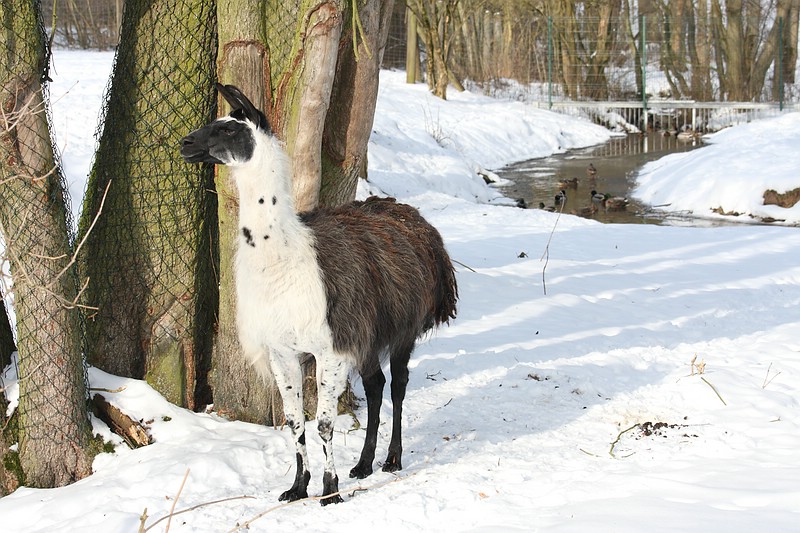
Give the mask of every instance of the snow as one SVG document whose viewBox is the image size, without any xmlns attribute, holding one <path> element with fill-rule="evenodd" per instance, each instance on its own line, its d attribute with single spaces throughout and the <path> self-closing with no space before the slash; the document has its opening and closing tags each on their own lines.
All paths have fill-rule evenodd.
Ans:
<svg viewBox="0 0 800 533">
<path fill-rule="evenodd" d="M 428 96 L 423 85 L 407 86 L 399 73 L 384 72 L 370 151 L 370 179 L 359 186 L 359 196 L 379 190 L 416 206 L 440 230 L 458 267 L 459 318 L 420 343 L 412 359 L 404 422 L 404 470 L 395 475 L 379 471 L 363 481 L 347 479 L 365 437 L 348 416 L 339 417 L 334 450 L 345 502 L 323 508 L 314 500 L 279 506 L 276 497 L 293 483 L 294 452 L 289 431 L 224 420 L 212 413 L 191 413 L 168 403 L 147 384 L 90 369 L 91 387 L 123 391 L 102 394 L 133 417 L 147 421 L 155 443 L 135 451 L 119 443 L 114 454 L 99 454 L 90 477 L 58 490 L 22 488 L 0 500 L 4 532 L 134 532 L 147 508 L 147 527 L 174 511 L 197 507 L 172 517 L 169 531 L 206 532 L 232 531 L 248 522 L 250 531 L 548 531 L 791 531 L 800 519 L 800 277 L 800 232 L 794 227 L 745 224 L 711 228 L 603 224 L 567 215 L 507 207 L 476 173 L 508 163 L 599 142 L 611 135 L 597 126 L 515 103 L 451 91 L 447 103 Z M 766 189 L 787 190 L 797 186 L 798 114 L 723 130 L 706 147 L 655 162 L 642 173 L 638 197 L 703 214 L 716 207 L 799 222 L 797 209 L 764 208 L 756 198 Z M 73 189 L 84 179 L 92 152 L 95 109 L 112 55 L 58 50 L 52 95 L 71 91 L 54 105 L 55 122 Z M 314 421 L 308 424 L 313 494 L 320 494 L 323 456 Z M 379 436 L 379 460 L 387 452 L 391 406 L 386 392 Z M 94 428 L 109 440 L 120 441 L 95 419 Z M 86 94 L 73 99 L 74 81 Z M 5 384 L 14 383 L 13 369 L 7 370 Z M 166 531 L 166 519 L 150 531 Z M 365 407 L 356 414 L 365 423 Z"/>
<path fill-rule="evenodd" d="M 775 118 L 766 119 L 727 129 L 706 137 L 707 147 L 696 151 L 673 154 L 645 165 L 638 178 L 638 187 L 633 194 L 644 202 L 653 205 L 664 205 L 669 211 L 688 211 L 701 216 L 714 217 L 710 210 L 719 207 L 723 213 L 741 213 L 735 218 L 743 222 L 752 221 L 752 217 L 779 219 L 795 225 L 800 223 L 800 202 L 791 208 L 763 204 L 763 194 L 768 188 L 783 193 L 800 187 L 800 180 L 797 170 L 800 166 L 800 152 L 797 148 L 800 137 L 797 132 L 800 127 L 800 113 L 788 113 Z"/>
</svg>

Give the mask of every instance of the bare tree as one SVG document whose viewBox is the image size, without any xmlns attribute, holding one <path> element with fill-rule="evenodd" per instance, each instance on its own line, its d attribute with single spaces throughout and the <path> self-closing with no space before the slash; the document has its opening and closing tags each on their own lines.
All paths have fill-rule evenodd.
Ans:
<svg viewBox="0 0 800 533">
<path fill-rule="evenodd" d="M 760 98 L 765 85 L 766 75 L 776 59 L 781 27 L 785 24 L 790 28 L 796 18 L 799 4 L 796 0 L 775 0 L 775 12 L 768 17 L 759 2 L 745 2 L 741 0 L 726 0 L 723 7 L 719 0 L 712 0 L 711 10 L 713 19 L 712 28 L 717 69 L 722 99 L 734 101 L 747 101 Z"/>
<path fill-rule="evenodd" d="M 455 35 L 454 24 L 456 10 L 459 0 L 408 0 L 408 6 L 414 14 L 418 24 L 418 31 L 427 51 L 426 70 L 426 79 L 429 87 L 433 94 L 446 100 L 447 87 L 452 78 L 448 67 L 453 39 Z"/>
</svg>

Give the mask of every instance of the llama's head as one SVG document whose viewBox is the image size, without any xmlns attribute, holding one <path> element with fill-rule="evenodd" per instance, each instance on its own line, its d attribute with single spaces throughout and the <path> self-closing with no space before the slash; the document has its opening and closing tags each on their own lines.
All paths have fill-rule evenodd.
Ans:
<svg viewBox="0 0 800 533">
<path fill-rule="evenodd" d="M 187 162 L 194 163 L 201 162 L 228 165 L 240 165 L 246 163 L 252 159 L 256 148 L 258 135 L 272 136 L 271 129 L 265 115 L 255 107 L 245 95 L 234 85 L 222 85 L 218 83 L 216 87 L 219 92 L 232 107 L 230 114 L 192 132 L 181 140 L 181 155 Z"/>
</svg>

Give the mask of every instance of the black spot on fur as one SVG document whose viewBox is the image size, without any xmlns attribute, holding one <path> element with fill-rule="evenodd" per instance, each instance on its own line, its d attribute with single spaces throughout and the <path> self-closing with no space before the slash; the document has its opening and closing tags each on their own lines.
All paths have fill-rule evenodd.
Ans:
<svg viewBox="0 0 800 533">
<path fill-rule="evenodd" d="M 245 238 L 247 244 L 253 247 L 255 247 L 255 243 L 250 229 L 246 227 L 243 227 L 242 230 L 243 235 Z"/>
<path fill-rule="evenodd" d="M 275 205 L 277 204 L 277 199 L 274 195 L 272 198 L 272 204 Z"/>
<path fill-rule="evenodd" d="M 265 240 L 269 239 L 269 235 L 264 235 L 263 238 Z"/>
<path fill-rule="evenodd" d="M 259 198 L 258 203 L 260 204 L 264 204 L 265 202 L 264 198 L 262 197 L 263 198 Z"/>
</svg>

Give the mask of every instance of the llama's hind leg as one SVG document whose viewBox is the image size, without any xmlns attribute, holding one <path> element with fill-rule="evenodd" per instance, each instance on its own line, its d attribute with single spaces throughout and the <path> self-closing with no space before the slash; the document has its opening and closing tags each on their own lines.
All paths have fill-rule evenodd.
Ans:
<svg viewBox="0 0 800 533">
<path fill-rule="evenodd" d="M 302 372 L 298 358 L 296 354 L 277 353 L 273 351 L 270 355 L 271 366 L 283 403 L 286 422 L 292 433 L 296 448 L 296 476 L 292 487 L 279 496 L 279 501 L 294 501 L 308 497 L 307 488 L 310 479 L 305 434 L 305 419 L 302 406 Z"/>
<path fill-rule="evenodd" d="M 376 372 L 369 375 L 361 374 L 367 403 L 367 422 L 366 437 L 359 461 L 350 471 L 350 477 L 362 479 L 372 474 L 373 470 L 372 464 L 374 459 L 377 441 L 377 434 L 380 421 L 380 411 L 384 387 L 386 380 L 382 371 L 379 367 Z"/>
<path fill-rule="evenodd" d="M 317 371 L 318 399 L 317 418 L 319 433 L 322 440 L 326 461 L 323 477 L 323 492 L 321 502 L 322 506 L 344 501 L 338 494 L 338 477 L 335 469 L 333 447 L 333 434 L 335 419 L 338 413 L 338 398 L 345 390 L 348 372 L 348 365 L 339 357 L 317 357 Z"/>
<path fill-rule="evenodd" d="M 391 373 L 391 391 L 393 414 L 392 434 L 386 461 L 381 469 L 386 472 L 394 472 L 402 469 L 402 437 L 401 426 L 403 405 L 409 376 L 408 365 L 411 353 L 414 347 L 414 340 L 392 354 L 390 363 Z"/>
</svg>

